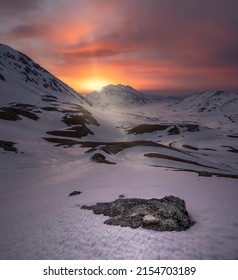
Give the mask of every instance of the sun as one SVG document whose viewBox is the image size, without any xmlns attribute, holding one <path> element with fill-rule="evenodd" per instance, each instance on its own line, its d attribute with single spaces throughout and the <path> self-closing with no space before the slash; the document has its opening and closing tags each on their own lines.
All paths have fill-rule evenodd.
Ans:
<svg viewBox="0 0 238 280">
<path fill-rule="evenodd" d="M 88 79 L 90 80 L 85 80 L 82 84 L 81 86 L 87 91 L 99 91 L 105 86 L 109 84 L 110 84 L 110 82 L 106 80 L 102 79 Z"/>
</svg>

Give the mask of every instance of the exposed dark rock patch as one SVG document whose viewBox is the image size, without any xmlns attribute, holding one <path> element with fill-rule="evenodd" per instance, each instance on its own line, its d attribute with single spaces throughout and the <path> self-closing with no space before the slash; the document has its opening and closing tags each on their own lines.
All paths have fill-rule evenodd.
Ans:
<svg viewBox="0 0 238 280">
<path fill-rule="evenodd" d="M 46 101 L 56 101 L 57 99 L 57 97 L 53 95 L 44 95 L 43 94 L 42 99 L 46 99 Z"/>
<path fill-rule="evenodd" d="M 233 138 L 238 138 L 238 135 L 227 135 L 228 137 Z"/>
<path fill-rule="evenodd" d="M 208 151 L 217 151 L 215 149 L 209 148 L 198 148 L 190 145 L 184 144 L 185 145 L 181 145 L 185 148 L 191 150 L 197 151 L 201 150 Z"/>
<path fill-rule="evenodd" d="M 5 77 L 0 73 L 0 80 L 5 81 Z"/>
<path fill-rule="evenodd" d="M 200 150 L 198 148 L 190 145 L 185 144 L 181 146 L 185 147 L 184 148 L 196 151 Z"/>
<path fill-rule="evenodd" d="M 1 110 L 6 112 L 14 114 L 18 116 L 23 116 L 35 121 L 39 119 L 39 118 L 35 113 L 22 109 L 15 108 L 11 107 L 5 107 L 1 108 Z"/>
<path fill-rule="evenodd" d="M 78 141 L 73 140 L 64 138 L 57 138 L 43 137 L 43 139 L 49 142 L 55 143 L 57 147 L 58 146 L 72 147 L 73 145 L 80 144 L 80 142 Z"/>
<path fill-rule="evenodd" d="M 168 131 L 168 135 L 176 135 L 180 134 L 180 132 L 179 128 L 175 125 L 175 126 L 169 129 Z"/>
<path fill-rule="evenodd" d="M 21 120 L 21 118 L 16 114 L 12 112 L 0 111 L 0 119 L 4 120 L 13 121 Z"/>
<path fill-rule="evenodd" d="M 70 193 L 69 196 L 74 196 L 82 194 L 81 193 L 81 191 L 74 191 Z"/>
<path fill-rule="evenodd" d="M 3 148 L 5 151 L 18 152 L 17 148 L 14 147 L 14 146 L 16 143 L 10 141 L 6 141 L 0 140 L 0 148 Z"/>
<path fill-rule="evenodd" d="M 112 154 L 116 154 L 126 149 L 131 148 L 138 146 L 146 146 L 157 147 L 161 147 L 176 150 L 173 148 L 171 148 L 155 142 L 151 141 L 137 140 L 139 141 L 123 142 L 117 142 L 107 143 L 102 146 L 101 149 L 102 150 L 107 153 Z"/>
<path fill-rule="evenodd" d="M 100 153 L 95 153 L 91 158 L 92 161 L 98 163 L 111 164 L 115 164 L 117 163 L 108 161 L 104 155 Z"/>
<path fill-rule="evenodd" d="M 12 102 L 14 103 L 8 103 L 12 106 L 10 107 L 24 109 L 29 111 L 33 111 L 35 109 L 39 109 L 34 105 L 33 105 L 26 103 L 18 103 Z"/>
<path fill-rule="evenodd" d="M 47 107 L 42 107 L 41 109 L 45 111 L 55 111 L 59 112 L 60 111 L 57 107 L 53 107 L 49 106 Z"/>
<path fill-rule="evenodd" d="M 208 167 L 211 168 L 211 166 L 204 165 L 194 161 L 190 160 L 188 160 L 181 158 L 168 155 L 159 153 L 147 153 L 149 154 L 144 154 L 144 156 L 152 158 L 157 158 L 170 160 L 178 162 L 185 163 L 192 165 L 200 166 L 204 167 Z M 219 169 L 214 167 L 213 167 L 213 169 Z"/>
<path fill-rule="evenodd" d="M 69 128 L 71 129 L 63 130 L 49 131 L 46 133 L 51 135 L 65 137 L 77 138 L 81 138 L 86 136 L 90 134 L 90 135 L 94 135 L 94 133 L 89 129 L 85 126 L 77 126 L 73 127 Z"/>
<path fill-rule="evenodd" d="M 128 130 L 127 133 L 130 134 L 136 134 L 151 133 L 156 131 L 160 131 L 165 130 L 171 126 L 169 125 L 153 124 L 143 124 L 139 125 L 133 128 Z"/>
<path fill-rule="evenodd" d="M 99 126 L 99 124 L 95 118 L 93 117 L 91 113 L 82 107 L 81 106 L 77 106 L 76 108 L 76 112 L 81 113 L 81 115 L 74 114 L 70 113 L 67 114 L 63 117 L 62 122 L 69 126 L 74 125 L 81 125 L 92 124 L 96 126 Z"/>
<path fill-rule="evenodd" d="M 234 153 L 238 153 L 238 149 L 235 148 L 231 146 L 227 146 L 223 145 L 222 147 L 228 148 L 228 150 L 226 151 Z"/>
<path fill-rule="evenodd" d="M 189 229 L 194 223 L 191 219 L 186 209 L 185 201 L 177 197 L 171 195 L 160 199 L 153 198 L 148 200 L 135 198 L 129 199 L 118 199 L 112 202 L 106 203 L 97 203 L 96 205 L 88 206 L 82 206 L 81 209 L 92 210 L 96 214 L 102 214 L 111 217 L 103 223 L 105 224 L 125 227 L 136 228 L 142 227 L 142 228 L 154 230 L 159 231 L 183 231 Z"/>
<path fill-rule="evenodd" d="M 79 145 L 84 148 L 89 148 L 91 149 L 87 151 L 87 153 L 95 151 L 96 149 L 97 148 L 109 154 L 115 154 L 115 155 L 122 151 L 126 149 L 131 148 L 138 146 L 144 146 L 157 147 L 171 150 L 178 151 L 176 148 L 170 147 L 160 144 L 156 142 L 143 140 L 134 141 L 126 142 L 105 142 L 85 141 L 75 141 L 70 139 L 58 138 L 42 138 L 47 141 L 52 142 L 58 144 L 57 146 L 66 145 L 72 146 L 73 145 Z"/>
<path fill-rule="evenodd" d="M 205 177 L 211 177 L 214 175 L 210 172 L 204 171 L 200 171 L 199 173 L 198 171 L 198 176 Z"/>
<path fill-rule="evenodd" d="M 199 125 L 193 124 L 181 124 L 183 125 L 179 125 L 179 127 L 184 128 L 186 128 L 186 131 L 191 132 L 196 132 L 200 131 Z"/>
<path fill-rule="evenodd" d="M 35 121 L 39 119 L 38 114 L 37 116 L 36 111 L 33 110 L 37 108 L 34 105 L 18 103 L 11 103 L 11 107 L 1 107 L 0 110 L 0 119 L 8 120 L 12 121 L 21 120 L 21 117 L 19 116 L 23 116 Z"/>
<path fill-rule="evenodd" d="M 178 128 L 184 128 L 189 132 L 196 132 L 200 130 L 198 125 L 192 124 L 180 124 L 176 125 L 172 124 L 142 124 L 127 130 L 128 135 L 129 134 L 135 134 L 135 135 L 139 134 L 148 133 L 152 133 L 158 131 L 163 131 L 169 128 L 168 133 L 168 135 L 173 135 L 180 134 L 180 129 Z"/>
</svg>

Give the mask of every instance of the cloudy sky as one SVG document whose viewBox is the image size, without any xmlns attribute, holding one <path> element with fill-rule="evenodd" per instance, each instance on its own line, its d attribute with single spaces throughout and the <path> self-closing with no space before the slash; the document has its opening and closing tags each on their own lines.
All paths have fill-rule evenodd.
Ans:
<svg viewBox="0 0 238 280">
<path fill-rule="evenodd" d="M 0 42 L 11 46 L 27 54 L 52 73 L 79 91 L 84 92 L 92 90 L 96 87 L 110 83 L 118 83 L 130 85 L 141 91 L 176 92 L 183 93 L 214 89 L 238 89 L 238 0 L 232 0 L 68 0 L 0 0 Z"/>
</svg>

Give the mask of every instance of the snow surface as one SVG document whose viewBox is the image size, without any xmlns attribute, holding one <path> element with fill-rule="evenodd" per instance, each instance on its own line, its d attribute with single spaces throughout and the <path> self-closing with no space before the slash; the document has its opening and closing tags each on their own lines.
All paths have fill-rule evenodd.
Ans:
<svg viewBox="0 0 238 280">
<path fill-rule="evenodd" d="M 62 164 L 55 158 L 49 158 L 49 164 L 38 167 L 31 166 L 23 166 L 24 156 L 20 157 L 11 168 L 7 167 L 1 170 L 4 186 L 1 190 L 0 217 L 1 228 L 0 255 L 1 259 L 237 259 L 238 253 L 237 244 L 238 240 L 237 183 L 234 179 L 222 178 L 207 178 L 199 177 L 193 173 L 169 171 L 162 168 L 150 167 L 138 164 L 133 165 L 126 163 L 115 166 L 106 167 L 80 160 L 76 160 Z M 197 223 L 186 232 L 156 232 L 143 229 L 133 229 L 109 226 L 104 224 L 106 217 L 95 215 L 90 211 L 80 209 L 79 205 L 89 205 L 99 202 L 112 201 L 121 194 L 130 197 L 146 198 L 159 197 L 171 194 L 181 197 L 186 200 L 188 212 Z M 68 194 L 76 189 L 82 191 L 81 196 L 68 197 Z M 9 174 L 13 167 L 15 171 Z"/>
<path fill-rule="evenodd" d="M 22 79 L 22 74 L 11 66 L 8 58 L 2 55 L 0 71 L 6 80 L 0 80 L 1 95 L 0 107 L 9 106 L 12 101 L 35 105 L 38 111 L 39 120 L 35 121 L 24 117 L 20 120 L 14 121 L 0 120 L 0 140 L 15 142 L 18 153 L 4 151 L 0 147 L 0 259 L 238 259 L 238 179 L 225 177 L 199 177 L 197 172 L 204 171 L 227 176 L 238 175 L 237 144 L 237 108 L 223 106 L 223 110 L 191 110 L 188 104 L 196 104 L 196 96 L 192 96 L 176 104 L 170 100 L 159 103 L 140 106 L 115 108 L 111 107 L 103 108 L 92 106 L 83 98 L 77 95 L 63 84 L 57 79 L 58 89 L 46 88 L 40 83 L 45 79 L 49 81 L 53 76 L 42 70 L 36 69 L 41 75 L 37 84 Z M 80 206 L 115 200 L 122 194 L 127 198 L 161 198 L 167 195 L 173 195 L 184 199 L 189 213 L 196 224 L 185 232 L 156 232 L 151 230 L 123 228 L 104 224 L 106 217 L 99 215 L 94 215 L 92 211 L 82 210 Z M 84 148 L 79 145 L 58 147 L 44 140 L 47 131 L 69 129 L 62 121 L 65 111 L 77 110 L 80 106 L 91 113 L 100 125 L 85 124 L 95 134 L 73 140 L 84 141 L 107 142 L 126 142 L 144 140 L 166 145 L 158 147 L 140 145 L 125 149 L 116 154 L 109 154 L 100 150 L 101 146 L 96 146 L 96 151 L 104 154 L 109 161 L 117 162 L 116 166 L 93 163 L 90 158 L 93 153 L 84 153 L 90 148 Z M 141 124 L 167 124 L 173 126 L 187 123 L 199 125 L 199 132 L 190 132 L 180 126 L 180 135 L 168 135 L 168 130 L 139 134 L 128 134 L 127 130 Z M 219 94 L 220 99 L 225 105 L 230 100 L 231 94 Z M 168 158 L 148 158 L 143 155 L 150 153 L 162 154 Z M 19 54 L 10 48 L 1 46 L 3 53 L 9 52 L 17 58 Z M 57 96 L 57 101 L 44 101 L 45 94 Z M 44 106 L 56 107 L 59 111 L 43 111 Z M 81 191 L 81 195 L 69 197 L 72 191 Z M 169 157 L 176 157 L 184 160 L 184 162 L 169 159 Z M 190 161 L 199 163 L 194 166 Z M 34 71 L 34 62 L 30 62 Z M 80 109 L 76 114 L 81 115 Z"/>
</svg>

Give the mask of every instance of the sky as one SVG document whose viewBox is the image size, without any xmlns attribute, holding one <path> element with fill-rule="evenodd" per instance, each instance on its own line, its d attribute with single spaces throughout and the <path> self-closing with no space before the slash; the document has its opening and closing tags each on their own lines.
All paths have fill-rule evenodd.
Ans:
<svg viewBox="0 0 238 280">
<path fill-rule="evenodd" d="M 238 89 L 238 0 L 232 0 L 68 0 L 0 0 L 0 42 L 25 53 L 53 74 L 81 93 L 89 92 L 108 84 L 122 84 L 129 85 L 142 92 L 180 94 L 191 93 L 207 90 Z"/>
</svg>

